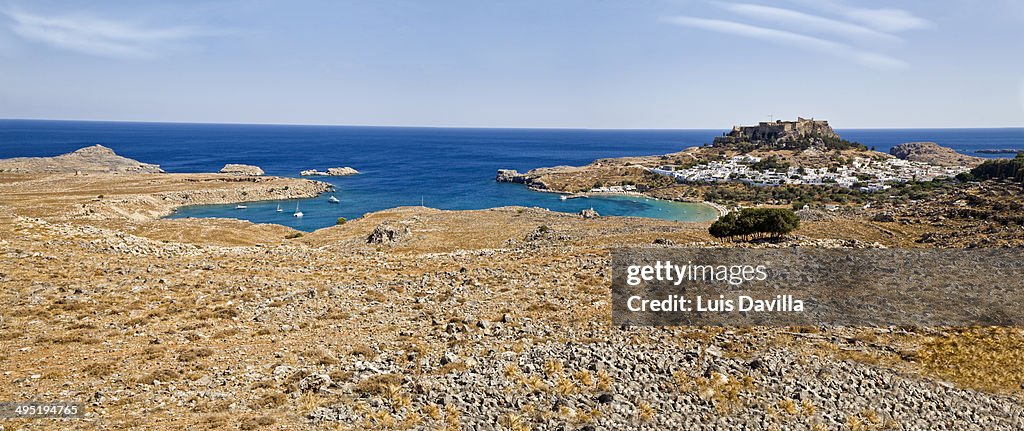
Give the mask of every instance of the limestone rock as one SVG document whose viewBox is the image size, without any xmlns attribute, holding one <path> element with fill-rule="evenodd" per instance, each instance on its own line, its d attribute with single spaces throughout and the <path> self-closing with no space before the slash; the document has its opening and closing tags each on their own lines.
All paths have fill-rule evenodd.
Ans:
<svg viewBox="0 0 1024 431">
<path fill-rule="evenodd" d="M 360 173 L 353 168 L 349 167 L 335 167 L 333 168 L 328 168 L 327 173 L 330 176 L 341 176 L 354 175 Z"/>
<path fill-rule="evenodd" d="M 256 176 L 260 176 L 264 175 L 264 171 L 260 168 L 258 166 L 241 164 L 227 164 L 218 172 L 226 174 Z"/>
<path fill-rule="evenodd" d="M 825 120 L 804 119 L 798 117 L 797 121 L 786 121 L 764 122 L 751 126 L 734 126 L 730 132 L 723 136 L 714 138 L 714 146 L 724 146 L 742 143 L 750 143 L 762 147 L 784 147 L 788 144 L 804 142 L 819 144 L 824 140 L 840 140 L 839 136 Z"/>
<path fill-rule="evenodd" d="M 321 171 L 316 169 L 311 169 L 300 171 L 300 176 L 345 176 L 359 174 L 359 173 L 356 169 L 349 167 L 332 167 L 334 168 L 329 168 L 325 171 Z"/>
<path fill-rule="evenodd" d="M 327 388 L 332 384 L 332 380 L 327 374 L 312 374 L 300 380 L 299 385 L 300 392 L 318 392 Z"/>
<path fill-rule="evenodd" d="M 592 208 L 588 208 L 590 209 L 585 209 L 579 212 L 578 215 L 579 216 L 584 219 L 591 219 L 600 217 L 599 213 L 595 210 Z"/>
<path fill-rule="evenodd" d="M 411 233 L 410 229 L 406 226 L 396 224 L 394 223 L 386 222 L 377 226 L 367 238 L 367 243 L 372 244 L 386 244 L 398 242 L 410 235 Z"/>
<path fill-rule="evenodd" d="M 524 183 L 525 181 L 525 176 L 516 170 L 510 169 L 500 169 L 497 171 L 496 180 L 497 182 Z"/>
</svg>

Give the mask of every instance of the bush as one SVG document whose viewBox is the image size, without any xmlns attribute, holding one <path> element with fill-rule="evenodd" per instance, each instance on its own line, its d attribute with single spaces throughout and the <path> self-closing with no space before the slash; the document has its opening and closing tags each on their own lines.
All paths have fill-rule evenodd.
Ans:
<svg viewBox="0 0 1024 431">
<path fill-rule="evenodd" d="M 347 219 L 343 217 L 338 217 L 336 223 L 336 225 L 342 225 L 346 223 L 347 221 Z"/>
<path fill-rule="evenodd" d="M 778 238 L 795 230 L 799 227 L 799 219 L 793 210 L 782 208 L 749 208 L 742 210 L 738 213 L 732 212 L 720 218 L 710 226 L 709 233 L 716 238 L 730 238 L 738 236 L 748 239 L 768 237 Z"/>
<path fill-rule="evenodd" d="M 289 234 L 285 236 L 285 239 L 294 239 L 302 237 L 304 235 L 300 232 L 294 232 L 296 233 Z"/>
</svg>

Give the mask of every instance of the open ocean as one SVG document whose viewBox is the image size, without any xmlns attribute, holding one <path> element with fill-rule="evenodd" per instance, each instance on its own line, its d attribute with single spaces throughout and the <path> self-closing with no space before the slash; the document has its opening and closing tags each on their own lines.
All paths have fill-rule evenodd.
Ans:
<svg viewBox="0 0 1024 431">
<path fill-rule="evenodd" d="M 217 172 L 226 162 L 258 165 L 269 175 L 298 177 L 299 170 L 351 166 L 362 174 L 348 177 L 314 177 L 335 184 L 340 205 L 327 204 L 327 195 L 298 202 L 306 216 L 300 220 L 290 216 L 297 202 L 280 201 L 285 213 L 274 212 L 278 202 L 251 203 L 246 210 L 236 210 L 232 204 L 181 208 L 174 217 L 234 217 L 258 222 L 283 224 L 307 231 L 335 224 L 337 217 L 356 218 L 366 213 L 403 205 L 421 205 L 443 209 L 479 209 L 510 205 L 535 206 L 569 213 L 592 207 L 603 215 L 636 216 L 698 221 L 714 219 L 716 212 L 707 206 L 617 196 L 560 201 L 557 194 L 533 192 L 520 185 L 494 182 L 496 169 L 527 170 L 538 167 L 587 164 L 597 158 L 670 153 L 709 142 L 726 130 L 634 130 L 508 129 L 252 125 L 0 120 L 0 158 L 31 156 L 53 156 L 95 144 L 107 146 L 124 156 L 159 165 L 168 172 Z M 1008 154 L 995 155 L 974 153 L 980 149 L 1024 149 L 1024 128 L 998 129 L 882 129 L 838 130 L 842 137 L 885 151 L 902 142 L 932 141 L 969 155 L 985 157 L 1012 157 Z"/>
</svg>

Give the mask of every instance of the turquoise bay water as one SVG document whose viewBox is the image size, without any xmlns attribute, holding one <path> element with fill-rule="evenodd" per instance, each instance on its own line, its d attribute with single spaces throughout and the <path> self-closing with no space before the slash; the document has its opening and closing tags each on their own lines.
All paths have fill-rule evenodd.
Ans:
<svg viewBox="0 0 1024 431">
<path fill-rule="evenodd" d="M 346 193 L 340 192 L 332 194 L 340 199 L 340 203 L 332 204 L 328 202 L 329 193 L 310 199 L 254 202 L 246 203 L 246 209 L 236 209 L 236 205 L 205 205 L 180 208 L 171 218 L 204 217 L 223 217 L 243 219 L 259 223 L 273 223 L 285 225 L 301 230 L 310 231 L 335 224 L 338 217 L 345 217 Z M 555 193 L 527 192 L 538 196 L 529 197 L 533 206 L 564 212 L 575 212 L 592 207 L 602 215 L 624 215 L 684 221 L 710 221 L 717 217 L 717 210 L 707 205 L 658 200 L 639 197 L 610 195 L 561 201 Z M 304 215 L 302 218 L 293 217 L 297 202 Z M 503 184 L 502 187 L 526 189 L 521 185 Z M 275 211 L 280 203 L 283 212 Z"/>
<path fill-rule="evenodd" d="M 651 217 L 678 220 L 703 221 L 715 218 L 715 210 L 704 205 L 669 202 L 622 196 L 604 196 L 562 201 L 557 194 L 530 191 L 521 185 L 494 182 L 496 169 L 527 170 L 538 167 L 588 164 L 596 158 L 662 154 L 709 142 L 725 130 L 615 130 L 419 128 L 199 124 L 0 120 L 0 158 L 27 156 L 52 156 L 95 144 L 106 145 L 122 155 L 145 162 L 160 164 L 167 172 L 215 172 L 228 162 L 260 165 L 270 175 L 297 177 L 299 170 L 351 166 L 363 173 L 355 176 L 316 178 L 334 184 L 339 204 L 328 204 L 326 195 L 298 202 L 306 217 L 291 217 L 296 201 L 281 201 L 284 212 L 276 213 L 277 202 L 250 202 L 247 209 L 237 210 L 233 204 L 181 208 L 173 217 L 232 217 L 262 223 L 278 223 L 308 231 L 335 224 L 338 217 L 354 219 L 366 213 L 406 205 L 419 205 L 450 210 L 479 209 L 513 205 L 547 208 L 556 211 L 575 212 L 592 207 L 603 215 Z M 1024 129 L 901 129 L 897 130 L 840 130 L 839 134 L 886 152 L 892 146 L 907 141 L 934 141 L 970 155 L 1001 157 L 974 153 L 979 149 L 1024 148 Z"/>
</svg>

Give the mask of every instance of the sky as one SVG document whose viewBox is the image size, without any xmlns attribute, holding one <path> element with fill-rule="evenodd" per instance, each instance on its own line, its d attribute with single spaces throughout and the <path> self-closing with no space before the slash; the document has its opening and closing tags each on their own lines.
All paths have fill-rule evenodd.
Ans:
<svg viewBox="0 0 1024 431">
<path fill-rule="evenodd" d="M 1024 119 L 1024 0 L 861 0 L 710 1 L 706 0 L 522 0 L 512 1 L 332 0 L 92 1 L 0 0 L 0 118 L 246 123 L 506 127 L 722 129 L 732 125 L 802 116 L 828 120 L 837 128 L 976 127 L 1023 127 Z"/>
</svg>

